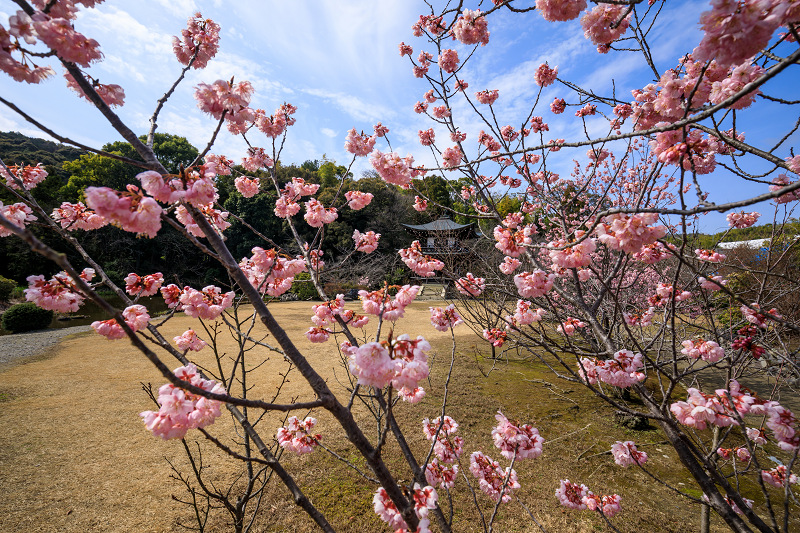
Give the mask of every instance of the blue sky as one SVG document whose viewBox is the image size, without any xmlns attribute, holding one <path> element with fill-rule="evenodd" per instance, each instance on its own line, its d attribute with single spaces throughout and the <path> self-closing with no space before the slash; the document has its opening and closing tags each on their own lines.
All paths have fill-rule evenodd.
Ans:
<svg viewBox="0 0 800 533">
<path fill-rule="evenodd" d="M 220 0 L 108 0 L 95 9 L 85 10 L 75 24 L 78 30 L 100 42 L 106 60 L 91 67 L 90 73 L 104 83 L 118 83 L 126 89 L 126 104 L 116 112 L 136 131 L 144 133 L 156 101 L 181 71 L 171 49 L 171 37 L 185 27 L 187 17 L 197 11 L 221 24 L 220 52 L 205 70 L 191 72 L 161 115 L 159 131 L 186 136 L 196 147 L 205 146 L 215 123 L 194 106 L 193 86 L 221 78 L 251 81 L 257 91 L 250 106 L 264 108 L 269 114 L 284 100 L 297 106 L 297 123 L 290 130 L 282 160 L 288 163 L 327 157 L 345 165 L 351 160 L 342 145 L 349 128 L 369 131 L 378 120 L 389 127 L 392 147 L 402 155 L 411 153 L 418 162 L 432 164 L 431 154 L 418 144 L 417 131 L 434 126 L 427 118 L 411 110 L 429 87 L 422 81 L 413 77 L 408 59 L 399 57 L 397 45 L 401 40 L 415 47 L 415 56 L 424 43 L 411 35 L 411 26 L 427 8 L 423 1 L 409 0 L 224 1 Z M 632 54 L 598 55 L 576 22 L 547 24 L 536 12 L 524 15 L 501 14 L 490 19 L 491 38 L 461 73 L 473 89 L 499 89 L 501 97 L 494 107 L 500 123 L 520 126 L 539 90 L 533 82 L 533 72 L 544 60 L 559 67 L 559 77 L 605 92 L 610 90 L 613 78 L 619 97 L 630 100 L 630 91 L 654 80 L 639 58 Z M 0 93 L 58 132 L 95 147 L 120 138 L 89 105 L 67 89 L 60 74 L 37 87 L 18 83 L 0 76 Z M 708 4 L 701 2 L 669 2 L 660 27 L 650 36 L 659 72 L 675 66 L 678 58 L 698 44 L 701 34 L 696 20 Z M 575 101 L 562 86 L 554 85 L 543 91 L 537 113 L 549 123 L 551 138 L 573 139 L 581 134 L 573 109 L 556 118 L 547 107 L 556 95 Z M 723 173 L 704 178 L 712 189 L 712 200 L 721 203 L 743 192 L 765 192 L 764 186 L 732 187 Z M 780 111 L 766 112 L 759 121 L 740 123 L 749 140 L 774 136 Z M 4 108 L 0 110 L 0 129 L 43 135 Z M 465 107 L 456 105 L 452 111 L 464 131 L 474 140 L 481 126 Z M 220 138 L 214 151 L 239 159 L 245 143 L 226 133 Z M 769 93 L 789 96 L 799 80 L 795 73 L 793 80 L 778 82 Z M 700 223 L 704 230 L 714 231 L 725 228 L 724 216 L 713 214 Z M 8 0 L 0 4 L 0 22 L 5 23 L 17 7 Z M 564 152 L 561 173 L 568 174 L 576 153 Z M 354 166 L 355 175 L 370 167 L 363 157 Z M 454 43 L 462 58 L 468 53 L 467 47 Z"/>
</svg>

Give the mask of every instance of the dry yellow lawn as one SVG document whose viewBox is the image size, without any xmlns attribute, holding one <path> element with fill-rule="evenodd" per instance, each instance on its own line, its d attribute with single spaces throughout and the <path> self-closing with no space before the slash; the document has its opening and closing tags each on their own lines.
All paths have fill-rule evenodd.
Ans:
<svg viewBox="0 0 800 533">
<path fill-rule="evenodd" d="M 145 430 L 137 413 L 154 407 L 139 382 L 152 382 L 155 387 L 165 382 L 151 364 L 126 341 L 109 341 L 90 333 L 69 337 L 45 354 L 0 368 L 0 531 L 181 531 L 178 521 L 192 521 L 187 508 L 171 500 L 171 495 L 183 496 L 182 487 L 171 479 L 165 457 L 183 466 L 186 462 L 180 442 L 156 439 Z M 517 465 L 523 487 L 519 496 L 549 531 L 603 531 L 608 529 L 590 513 L 561 509 L 552 493 L 565 476 L 600 492 L 619 491 L 623 498 L 623 515 L 614 522 L 624 531 L 696 531 L 697 507 L 686 504 L 667 490 L 647 483 L 645 474 L 632 470 L 620 471 L 607 456 L 584 458 L 607 449 L 616 440 L 632 438 L 629 431 L 613 426 L 606 410 L 571 384 L 557 383 L 560 399 L 538 380 L 543 376 L 532 363 L 502 363 L 485 379 L 490 363 L 476 354 L 487 344 L 461 325 L 457 362 L 449 399 L 450 413 L 462 425 L 466 454 L 479 449 L 500 460 L 489 436 L 498 407 L 510 417 L 534 423 L 549 441 L 542 458 Z M 315 503 L 328 513 L 336 527 L 344 531 L 387 531 L 371 510 L 371 495 L 375 489 L 319 450 L 302 458 L 286 457 L 288 467 Z M 410 441 L 420 456 L 425 448 L 418 420 L 436 416 L 441 404 L 441 384 L 450 361 L 450 335 L 433 330 L 428 319 L 428 301 L 410 305 L 396 333 L 422 334 L 432 342 L 432 394 L 418 405 L 400 404 L 397 417 L 407 424 Z M 343 391 L 336 378 L 345 375 L 332 340 L 322 346 L 309 343 L 303 333 L 310 325 L 310 303 L 298 302 L 270 306 L 289 333 L 334 390 Z M 294 506 L 283 487 L 273 482 L 261 508 L 254 531 L 312 531 L 314 526 Z M 271 398 L 286 366 L 279 355 L 270 354 L 268 362 L 252 373 L 250 397 Z M 462 478 L 457 487 L 455 531 L 476 531 L 480 517 L 466 505 L 470 501 Z M 230 480 L 237 466 L 203 441 L 210 479 L 220 484 Z M 335 424 L 324 412 L 315 412 L 325 443 L 359 463 Z M 517 504 L 500 511 L 499 531 L 532 531 L 531 525 Z M 645 448 L 651 454 L 653 466 L 680 481 L 679 469 L 666 446 L 653 445 Z M 314 399 L 308 387 L 296 373 L 291 372 L 278 401 Z M 206 338 L 197 321 L 180 314 L 161 328 L 168 340 L 192 326 Z M 408 482 L 408 472 L 393 445 L 386 449 L 388 463 Z M 272 441 L 279 415 L 269 415 L 259 427 L 266 440 Z M 223 415 L 210 430 L 229 442 L 230 419 Z M 637 442 L 659 442 L 658 431 L 635 436 Z M 223 530 L 224 514 L 216 514 L 209 530 Z M 484 510 L 491 513 L 491 502 L 481 492 L 477 496 Z M 233 344 L 229 337 L 221 341 L 222 350 L 233 354 Z M 205 349 L 200 359 L 210 365 L 210 349 Z M 576 431 L 570 438 L 558 440 L 559 436 Z M 202 439 L 197 432 L 186 440 Z M 171 368 L 180 364 L 165 360 Z"/>
</svg>

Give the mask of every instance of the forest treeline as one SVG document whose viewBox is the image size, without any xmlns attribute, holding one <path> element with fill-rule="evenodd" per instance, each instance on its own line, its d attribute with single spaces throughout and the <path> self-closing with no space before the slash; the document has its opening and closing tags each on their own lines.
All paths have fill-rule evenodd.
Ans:
<svg viewBox="0 0 800 533">
<path fill-rule="evenodd" d="M 339 192 L 335 207 L 344 205 L 344 191 L 358 190 L 374 194 L 373 203 L 361 210 L 341 209 L 336 221 L 326 226 L 322 241 L 323 257 L 331 265 L 353 249 L 353 230 L 372 230 L 382 235 L 378 250 L 370 256 L 357 258 L 361 269 L 328 273 L 329 279 L 373 273 L 371 284 L 381 282 L 375 276 L 391 276 L 393 282 L 402 282 L 406 272 L 398 262 L 396 250 L 408 246 L 412 238 L 401 224 L 423 224 L 445 214 L 446 210 L 432 206 L 422 214 L 412 208 L 415 193 L 386 183 L 373 172 L 367 172 L 357 178 L 346 173 L 347 168 L 323 157 L 298 164 L 276 163 L 278 182 L 282 186 L 296 176 L 321 186 L 316 197 L 328 207 Z M 140 238 L 111 225 L 91 232 L 76 231 L 75 235 L 91 256 L 104 265 L 111 278 L 119 282 L 130 272 L 145 274 L 160 270 L 170 282 L 202 286 L 208 284 L 226 285 L 227 279 L 223 270 L 168 225 L 153 239 Z M 61 144 L 12 132 L 0 132 L 0 158 L 7 165 L 41 163 L 50 175 L 33 192 L 36 201 L 49 213 L 63 201 L 75 202 L 83 200 L 83 192 L 87 186 L 106 186 L 122 191 L 128 184 L 139 185 L 135 177 L 142 169 L 122 162 Z M 249 256 L 254 246 L 267 247 L 261 235 L 267 237 L 289 254 L 297 254 L 286 221 L 275 215 L 273 210 L 278 193 L 263 182 L 261 192 L 252 198 L 245 198 L 235 189 L 233 181 L 238 174 L 254 175 L 236 166 L 233 176 L 218 176 L 219 207 L 231 214 L 228 220 L 232 225 L 225 233 L 229 247 L 236 258 Z M 32 274 L 54 275 L 54 266 L 34 253 L 18 238 L 0 239 L 0 274 L 24 286 L 26 277 Z M 194 162 L 199 152 L 183 137 L 157 132 L 154 141 L 155 153 L 171 173 Z M 436 202 L 448 208 L 468 213 L 473 210 L 460 196 L 461 180 L 447 180 L 437 175 L 429 175 L 421 180 L 415 180 L 415 186 Z M 773 227 L 767 224 L 698 237 L 700 247 L 713 247 L 716 242 L 769 238 Z M 56 233 L 42 224 L 32 224 L 37 236 L 50 246 L 64 251 L 78 268 L 86 266 L 78 255 L 63 244 Z M 133 159 L 140 159 L 128 142 L 114 142 L 103 145 L 103 150 Z M 519 210 L 519 200 L 506 196 L 495 200 L 500 214 Z M 300 216 L 295 216 L 300 233 L 310 243 L 317 230 L 306 225 Z M 4 204 L 20 201 L 7 191 L 1 190 L 0 199 Z M 800 222 L 793 220 L 787 233 L 800 234 Z M 482 232 L 490 234 L 493 224 L 485 224 Z M 467 222 L 463 217 L 453 216 L 459 222 Z M 238 219 L 247 220 L 248 227 Z"/>
</svg>

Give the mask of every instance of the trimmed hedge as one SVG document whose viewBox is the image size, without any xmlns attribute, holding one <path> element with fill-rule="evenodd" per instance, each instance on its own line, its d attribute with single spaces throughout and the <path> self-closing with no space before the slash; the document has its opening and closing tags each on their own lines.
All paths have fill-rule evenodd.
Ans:
<svg viewBox="0 0 800 533">
<path fill-rule="evenodd" d="M 0 301 L 8 301 L 13 291 L 16 287 L 16 282 L 7 278 L 0 276 Z"/>
<path fill-rule="evenodd" d="M 28 302 L 14 305 L 9 308 L 2 316 L 2 325 L 3 329 L 16 333 L 47 328 L 52 321 L 54 315 L 53 311 L 42 309 L 32 303 Z"/>
</svg>

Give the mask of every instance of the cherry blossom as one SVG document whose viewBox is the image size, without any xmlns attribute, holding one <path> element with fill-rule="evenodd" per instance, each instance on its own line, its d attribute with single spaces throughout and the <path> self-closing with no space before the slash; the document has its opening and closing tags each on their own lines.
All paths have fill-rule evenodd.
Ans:
<svg viewBox="0 0 800 533">
<path fill-rule="evenodd" d="M 477 297 L 484 291 L 486 286 L 485 279 L 481 277 L 476 277 L 471 273 L 467 273 L 467 275 L 455 281 L 455 286 L 459 293 L 469 296 Z"/>
<path fill-rule="evenodd" d="M 189 329 L 179 336 L 174 337 L 173 340 L 180 350 L 187 351 L 187 350 L 200 351 L 208 344 L 200 338 L 193 329 Z"/>
<path fill-rule="evenodd" d="M 356 133 L 355 127 L 348 132 L 344 146 L 347 151 L 357 156 L 367 156 L 373 150 L 377 137 L 363 134 L 363 130 L 361 134 Z"/>
<path fill-rule="evenodd" d="M 158 273 L 147 275 L 141 277 L 135 273 L 129 273 L 124 279 L 126 285 L 125 289 L 128 294 L 132 296 L 151 296 L 157 293 L 164 281 L 163 274 L 159 272 Z"/>
<path fill-rule="evenodd" d="M 123 230 L 132 232 L 152 238 L 157 234 L 161 227 L 161 219 L 162 209 L 153 198 L 143 196 L 136 186 L 128 185 L 126 193 L 120 193 L 106 187 L 86 187 L 86 204 L 98 214 L 111 222 L 120 226 Z"/>
<path fill-rule="evenodd" d="M 552 22 L 557 21 L 565 21 L 574 19 L 578 17 L 581 11 L 585 9 L 587 4 L 586 0 L 536 0 L 536 8 L 545 20 Z"/>
<path fill-rule="evenodd" d="M 427 208 L 427 200 L 424 199 L 418 196 L 415 196 L 415 202 L 413 206 L 413 207 L 416 211 L 421 212 L 425 211 Z"/>
<path fill-rule="evenodd" d="M 527 424 L 512 423 L 499 410 L 495 417 L 499 424 L 492 431 L 492 436 L 495 446 L 499 449 L 502 456 L 510 460 L 516 457 L 517 460 L 540 457 L 542 451 L 542 445 L 544 440 L 539 434 L 538 430 Z"/>
<path fill-rule="evenodd" d="M 370 204 L 373 198 L 373 194 L 371 193 L 354 190 L 345 192 L 345 197 L 350 208 L 354 210 L 358 210 L 362 209 Z"/>
<path fill-rule="evenodd" d="M 645 452 L 638 451 L 637 447 L 633 441 L 618 441 L 612 445 L 611 452 L 614 457 L 615 463 L 624 468 L 627 468 L 633 465 L 642 465 L 649 459 Z"/>
<path fill-rule="evenodd" d="M 445 49 L 440 53 L 438 62 L 441 69 L 446 72 L 451 73 L 455 72 L 458 66 L 459 60 L 458 54 L 456 50 L 450 49 Z"/>
<path fill-rule="evenodd" d="M 79 291 L 73 280 L 66 272 L 61 271 L 46 282 L 43 275 L 34 275 L 26 277 L 29 285 L 23 292 L 27 301 L 31 302 L 43 309 L 64 313 L 74 312 L 78 310 L 85 297 Z M 87 283 L 96 275 L 93 268 L 85 268 L 78 277 Z"/>
<path fill-rule="evenodd" d="M 354 353 L 349 356 L 349 368 L 352 374 L 358 378 L 358 384 L 380 388 L 385 387 L 391 380 L 394 376 L 395 370 L 394 362 L 391 357 L 387 348 L 376 342 L 370 342 L 362 345 L 356 349 Z"/>
<path fill-rule="evenodd" d="M 743 212 L 737 213 L 729 213 L 726 218 L 731 228 L 745 228 L 750 227 L 755 224 L 761 215 L 757 212 L 747 213 Z"/>
<path fill-rule="evenodd" d="M 213 423 L 221 413 L 222 402 L 206 398 L 186 391 L 168 383 L 159 388 L 159 394 L 157 400 L 160 407 L 158 412 L 148 411 L 140 413 L 146 428 L 156 436 L 166 439 L 183 438 L 190 429 L 204 428 Z M 193 363 L 175 369 L 174 373 L 178 378 L 204 390 L 216 394 L 226 394 L 225 388 L 214 381 L 202 378 Z"/>
<path fill-rule="evenodd" d="M 475 93 L 476 98 L 481 104 L 492 105 L 497 99 L 499 95 L 499 91 L 495 89 L 496 90 L 486 90 L 480 91 Z"/>
<path fill-rule="evenodd" d="M 726 256 L 718 252 L 712 250 L 702 249 L 696 249 L 695 252 L 699 260 L 714 263 L 719 263 L 725 260 Z"/>
<path fill-rule="evenodd" d="M 181 31 L 181 38 L 173 37 L 173 50 L 179 62 L 184 65 L 188 65 L 193 58 L 192 68 L 197 69 L 205 68 L 209 60 L 215 56 L 218 50 L 220 26 L 210 19 L 203 19 L 199 12 L 188 19 L 187 27 Z"/>
<path fill-rule="evenodd" d="M 762 470 L 761 475 L 762 480 L 766 483 L 777 488 L 783 488 L 789 485 L 798 483 L 798 477 L 790 471 L 787 476 L 787 468 L 783 464 L 770 470 Z"/>
<path fill-rule="evenodd" d="M 631 9 L 626 5 L 604 4 L 598 4 L 582 17 L 580 21 L 583 28 L 585 36 L 595 44 L 600 45 L 607 45 L 618 39 L 628 29 Z"/>
<path fill-rule="evenodd" d="M 78 229 L 88 231 L 98 229 L 108 224 L 105 219 L 86 207 L 85 203 L 79 202 L 74 204 L 67 202 L 62 202 L 60 206 L 53 211 L 51 218 L 60 224 L 63 229 L 74 230 Z M 4 231 L 0 228 L 0 234 Z"/>
<path fill-rule="evenodd" d="M 489 38 L 489 33 L 486 19 L 480 10 L 464 10 L 453 25 L 451 30 L 454 37 L 464 44 L 469 45 L 480 43 L 482 45 L 488 44 Z"/>
<path fill-rule="evenodd" d="M 286 424 L 278 429 L 276 437 L 279 445 L 286 450 L 299 454 L 312 453 L 322 438 L 320 434 L 313 434 L 312 431 L 317 422 L 316 418 L 310 417 L 306 417 L 302 422 L 296 416 L 292 416 L 287 419 Z"/>
<path fill-rule="evenodd" d="M 41 163 L 34 166 L 27 165 L 23 166 L 19 165 L 9 165 L 7 171 L 5 165 L 0 165 L 0 177 L 6 178 L 6 183 L 11 189 L 20 190 L 20 181 L 23 189 L 28 190 L 32 190 L 48 176 L 48 173 L 41 167 Z"/>
<path fill-rule="evenodd" d="M 513 257 L 505 256 L 503 263 L 499 264 L 499 268 L 505 275 L 511 275 L 521 264 L 519 260 Z"/>
<path fill-rule="evenodd" d="M 94 90 L 104 103 L 110 107 L 118 107 L 124 105 L 124 100 L 125 96 L 124 89 L 120 86 L 116 84 L 101 84 L 89 77 L 89 80 Z M 65 72 L 64 76 L 68 87 L 74 91 L 82 98 L 91 101 L 84 91 L 69 72 Z"/>
<path fill-rule="evenodd" d="M 633 215 L 623 214 L 616 214 L 604 217 L 602 224 L 598 225 L 596 232 L 599 241 L 614 250 L 620 250 L 630 254 L 639 253 L 644 247 L 654 244 L 656 240 L 664 237 L 668 229 L 664 226 L 653 226 L 658 220 L 658 215 L 654 213 L 642 213 Z"/>
<path fill-rule="evenodd" d="M 413 241 L 410 247 L 406 249 L 400 249 L 398 253 L 405 264 L 418 275 L 424 277 L 430 277 L 434 276 L 436 272 L 444 268 L 444 264 L 442 261 L 423 255 L 419 241 Z"/>
<path fill-rule="evenodd" d="M 514 282 L 520 295 L 524 298 L 535 298 L 543 296 L 552 288 L 555 278 L 555 274 L 549 274 L 542 270 L 537 269 L 532 272 L 523 272 L 514 276 Z"/>
<path fill-rule="evenodd" d="M 362 234 L 356 229 L 353 234 L 353 239 L 355 242 L 355 250 L 367 253 L 372 253 L 377 249 L 380 236 L 373 231 L 369 231 L 363 234 Z"/>
<path fill-rule="evenodd" d="M 505 342 L 507 338 L 507 334 L 505 331 L 495 328 L 489 329 L 483 329 L 483 337 L 495 347 L 501 347 Z"/>
<path fill-rule="evenodd" d="M 558 72 L 558 66 L 551 68 L 545 63 L 539 66 L 534 74 L 534 80 L 536 84 L 542 87 L 546 87 L 552 84 L 556 79 Z"/>
<path fill-rule="evenodd" d="M 326 224 L 329 224 L 338 218 L 338 214 L 336 208 L 325 208 L 317 199 L 313 198 L 311 200 L 305 203 L 306 211 L 304 218 L 311 227 L 319 228 Z"/>
<path fill-rule="evenodd" d="M 188 286 L 184 288 L 179 300 L 183 310 L 188 315 L 194 318 L 200 318 L 206 320 L 215 320 L 227 308 L 231 307 L 235 293 L 231 291 L 223 295 L 220 288 L 212 285 L 208 285 L 199 291 Z"/>
<path fill-rule="evenodd" d="M 502 502 L 505 503 L 511 500 L 510 492 L 521 487 L 518 481 L 516 471 L 508 467 L 504 471 L 497 462 L 479 451 L 471 453 L 470 460 L 470 472 L 479 480 L 479 488 L 491 498 L 495 501 L 501 500 L 502 493 Z"/>
<path fill-rule="evenodd" d="M 463 320 L 457 311 L 454 305 L 451 304 L 444 308 L 438 307 L 430 307 L 430 320 L 435 329 L 444 332 L 461 324 Z"/>
<path fill-rule="evenodd" d="M 232 225 L 227 220 L 229 213 L 225 211 L 220 211 L 214 208 L 210 204 L 201 206 L 197 209 L 219 234 Z M 187 208 L 180 204 L 175 211 L 175 216 L 186 228 L 189 233 L 197 237 L 205 237 L 205 233 L 200 228 Z"/>
<path fill-rule="evenodd" d="M 142 305 L 136 304 L 123 309 L 122 316 L 125 322 L 131 330 L 135 332 L 145 328 L 149 322 L 150 318 L 146 308 Z M 109 340 L 114 340 L 123 338 L 127 335 L 116 319 L 112 319 L 104 321 L 95 321 L 90 326 L 99 334 L 104 336 Z"/>
<path fill-rule="evenodd" d="M 30 222 L 37 220 L 36 216 L 32 214 L 32 209 L 22 202 L 20 202 L 6 206 L 0 201 L 0 215 L 19 228 L 24 228 Z M 12 231 L 4 227 L 0 226 L 0 237 L 12 236 Z"/>
<path fill-rule="evenodd" d="M 250 198 L 258 194 L 259 190 L 259 182 L 258 178 L 253 178 L 246 176 L 240 176 L 235 179 L 234 182 L 236 188 L 239 193 L 246 198 Z"/>
<path fill-rule="evenodd" d="M 554 248 L 564 248 L 549 251 L 549 255 L 554 265 L 563 268 L 581 268 L 589 266 L 591 262 L 591 254 L 596 250 L 596 245 L 593 238 L 584 238 L 586 234 L 583 230 L 577 230 L 574 235 L 574 239 L 558 239 L 549 243 L 549 247 Z"/>
<path fill-rule="evenodd" d="M 412 176 L 411 170 L 414 160 L 410 155 L 404 158 L 393 152 L 385 154 L 376 149 L 370 155 L 370 162 L 383 180 L 391 184 L 397 185 L 403 188 L 409 188 L 411 182 Z"/>
</svg>

